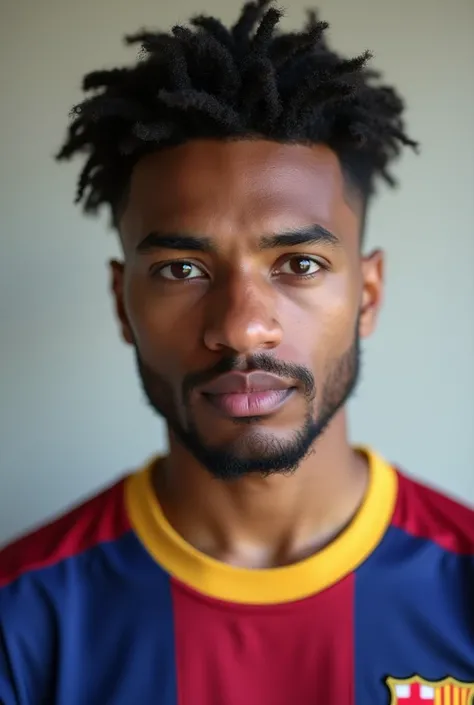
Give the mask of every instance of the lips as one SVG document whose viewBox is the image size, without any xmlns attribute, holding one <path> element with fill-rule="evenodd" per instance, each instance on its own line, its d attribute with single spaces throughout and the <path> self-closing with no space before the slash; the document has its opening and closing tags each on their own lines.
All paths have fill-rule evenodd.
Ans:
<svg viewBox="0 0 474 705">
<path fill-rule="evenodd" d="M 289 382 L 269 373 L 259 372 L 242 373 L 238 372 L 232 372 L 221 376 L 201 389 L 202 393 L 210 395 L 231 394 L 246 394 L 271 391 L 281 391 L 290 389 L 293 385 Z"/>
<path fill-rule="evenodd" d="M 231 418 L 240 418 L 252 416 L 265 416 L 276 412 L 292 394 L 294 387 L 291 383 L 271 374 L 259 372 L 244 373 L 233 372 L 221 376 L 201 389 L 203 396 L 212 406 L 216 410 L 222 414 Z"/>
</svg>

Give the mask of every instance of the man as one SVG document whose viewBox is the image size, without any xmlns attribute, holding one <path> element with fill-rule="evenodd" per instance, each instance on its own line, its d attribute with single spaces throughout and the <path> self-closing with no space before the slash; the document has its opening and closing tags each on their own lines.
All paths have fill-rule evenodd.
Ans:
<svg viewBox="0 0 474 705">
<path fill-rule="evenodd" d="M 111 262 L 112 289 L 122 336 L 135 350 L 140 378 L 151 407 L 168 422 L 170 450 L 84 504 L 3 550 L 0 559 L 0 701 L 5 705 L 129 705 L 133 703 L 168 705 L 365 705 L 388 703 L 470 703 L 474 692 L 474 513 L 408 478 L 370 449 L 353 449 L 348 442 L 345 405 L 359 378 L 359 341 L 373 332 L 383 292 L 383 255 L 378 251 L 363 256 L 361 246 L 366 211 L 379 176 L 390 181 L 390 163 L 404 145 L 416 146 L 405 134 L 402 102 L 393 89 L 378 85 L 367 66 L 368 54 L 346 61 L 326 47 L 323 24 L 313 16 L 302 33 L 277 33 L 280 12 L 263 0 L 246 4 L 238 21 L 229 31 L 214 17 L 200 17 L 168 34 L 142 33 L 128 40 L 142 43 L 146 52 L 134 67 L 90 73 L 83 82 L 89 97 L 77 107 L 60 159 L 87 154 L 76 197 L 88 213 L 107 205 L 123 249 L 123 262 Z"/>
</svg>

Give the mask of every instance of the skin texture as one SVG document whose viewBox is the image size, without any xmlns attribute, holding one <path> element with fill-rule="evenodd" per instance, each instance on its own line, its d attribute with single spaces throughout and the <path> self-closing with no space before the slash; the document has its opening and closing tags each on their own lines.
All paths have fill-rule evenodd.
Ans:
<svg viewBox="0 0 474 705">
<path fill-rule="evenodd" d="M 246 567 L 265 567 L 293 562 L 319 549 L 345 527 L 361 503 L 368 477 L 364 458 L 349 447 L 344 406 L 358 379 L 358 341 L 372 333 L 382 296 L 383 264 L 381 252 L 362 257 L 360 245 L 361 204 L 345 182 L 337 157 L 328 147 L 279 144 L 263 141 L 195 141 L 145 157 L 136 165 L 119 227 L 125 262 L 111 262 L 112 287 L 123 338 L 135 348 L 140 377 L 150 404 L 167 418 L 170 434 L 170 455 L 156 470 L 155 482 L 161 505 L 174 527 L 197 548 L 221 560 Z M 293 394 L 275 413 L 238 422 L 216 411 L 199 392 L 199 385 L 230 369 L 271 371 L 295 384 Z M 317 241 L 296 244 L 268 243 L 270 237 L 319 227 Z M 206 238 L 207 251 L 196 251 L 178 238 L 182 235 Z M 160 242 L 163 236 L 175 238 L 164 247 Z M 215 477 L 233 478 L 231 482 L 216 481 Z"/>
</svg>

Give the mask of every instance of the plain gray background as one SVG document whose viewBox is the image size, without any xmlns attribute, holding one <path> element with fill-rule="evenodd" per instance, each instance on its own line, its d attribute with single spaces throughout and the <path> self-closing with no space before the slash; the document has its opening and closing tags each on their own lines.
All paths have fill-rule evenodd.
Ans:
<svg viewBox="0 0 474 705">
<path fill-rule="evenodd" d="M 163 426 L 145 406 L 136 377 L 132 352 L 119 342 L 108 290 L 107 260 L 118 253 L 115 235 L 107 229 L 106 215 L 97 221 L 84 218 L 72 203 L 79 163 L 56 166 L 51 157 L 63 138 L 69 108 L 81 99 L 79 84 L 85 72 L 134 60 L 136 50 L 122 47 L 121 36 L 144 26 L 165 28 L 203 10 L 233 20 L 241 4 L 233 1 L 175 0 L 170 4 L 152 0 L 1 0 L 0 43 L 0 207 L 1 229 L 0 290 L 0 542 L 46 518 L 136 466 L 166 446 Z M 423 144 L 420 158 L 407 154 L 396 170 L 402 184 L 397 193 L 382 190 L 370 217 L 368 245 L 386 248 L 388 258 L 386 303 L 377 335 L 366 345 L 362 383 L 350 409 L 353 441 L 370 444 L 413 474 L 473 503 L 474 487 L 474 0 L 390 0 L 319 0 L 323 19 L 330 21 L 333 44 L 343 52 L 375 51 L 374 66 L 383 68 L 387 81 L 394 82 L 407 99 L 410 133 Z M 301 23 L 306 0 L 287 0 L 287 28 Z"/>
</svg>

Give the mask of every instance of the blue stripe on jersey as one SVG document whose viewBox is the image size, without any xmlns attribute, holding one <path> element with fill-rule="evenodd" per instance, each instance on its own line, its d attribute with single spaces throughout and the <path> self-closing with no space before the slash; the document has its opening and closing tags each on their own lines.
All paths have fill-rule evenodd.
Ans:
<svg viewBox="0 0 474 705">
<path fill-rule="evenodd" d="M 101 544 L 50 567 L 24 575 L 2 590 L 3 633 L 11 659 L 10 667 L 16 682 L 20 702 L 62 703 L 69 705 L 84 705 L 89 702 L 119 705 L 150 702 L 150 693 L 156 693 L 156 701 L 163 705 L 177 705 L 176 671 L 171 589 L 169 577 L 150 557 L 131 531 L 114 542 Z"/>
<path fill-rule="evenodd" d="M 389 692 L 384 682 L 386 677 L 391 676 L 401 680 L 417 674 L 428 681 L 437 681 L 448 676 L 464 681 L 474 682 L 474 595 L 467 594 L 467 585 L 474 585 L 474 557 L 456 555 L 445 550 L 429 540 L 416 538 L 397 528 L 391 527 L 382 542 L 355 574 L 355 655 L 356 705 L 372 703 L 388 704 L 390 700 Z"/>
</svg>

